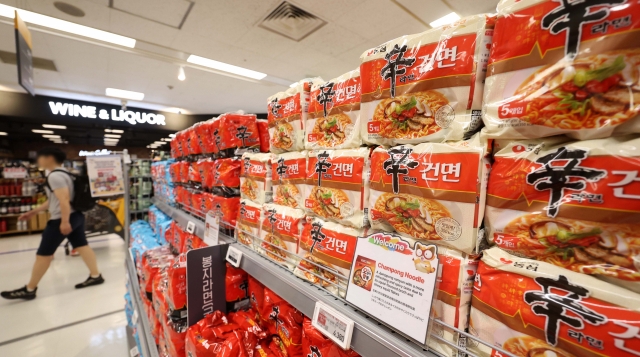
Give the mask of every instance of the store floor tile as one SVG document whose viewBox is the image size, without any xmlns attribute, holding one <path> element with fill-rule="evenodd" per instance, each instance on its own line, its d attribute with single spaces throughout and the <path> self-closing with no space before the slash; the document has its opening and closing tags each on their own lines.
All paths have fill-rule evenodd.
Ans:
<svg viewBox="0 0 640 357">
<path fill-rule="evenodd" d="M 77 290 L 74 285 L 86 279 L 88 272 L 80 257 L 65 256 L 63 247 L 59 248 L 49 270 L 40 283 L 37 298 L 31 301 L 18 301 L 0 300 L 0 314 L 5 322 L 12 322 L 0 325 L 0 356 L 18 356 L 29 357 L 34 356 L 61 357 L 124 356 L 128 354 L 125 329 L 126 321 L 124 313 L 125 276 L 124 259 L 127 252 L 124 241 L 118 235 L 106 235 L 88 239 L 96 253 L 100 269 L 106 281 L 103 285 Z M 28 280 L 36 249 L 40 239 L 39 235 L 0 238 L 0 290 L 14 289 L 25 285 Z"/>
</svg>

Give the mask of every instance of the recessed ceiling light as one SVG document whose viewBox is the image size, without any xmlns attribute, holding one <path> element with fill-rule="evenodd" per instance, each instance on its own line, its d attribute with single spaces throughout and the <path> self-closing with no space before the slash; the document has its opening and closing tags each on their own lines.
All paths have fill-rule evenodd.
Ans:
<svg viewBox="0 0 640 357">
<path fill-rule="evenodd" d="M 433 28 L 439 27 L 441 26 L 450 24 L 460 19 L 460 16 L 454 12 L 453 12 L 434 21 L 429 23 L 429 25 Z"/>
<path fill-rule="evenodd" d="M 0 132 L 0 136 L 7 136 L 8 135 L 7 132 Z"/>
<path fill-rule="evenodd" d="M 48 138 L 60 138 L 60 135 L 42 135 L 43 137 Z"/>
<path fill-rule="evenodd" d="M 43 134 L 54 134 L 54 131 L 50 130 L 44 130 L 36 129 L 32 129 L 33 134 L 34 133 Z"/>
<path fill-rule="evenodd" d="M 170 139 L 171 138 L 174 138 L 175 136 L 175 134 L 169 134 Z"/>
<path fill-rule="evenodd" d="M 67 127 L 63 125 L 58 125 L 46 124 L 41 125 L 45 128 L 52 129 L 67 129 Z"/>
<path fill-rule="evenodd" d="M 225 63 L 202 57 L 193 54 L 188 57 L 187 62 L 195 64 L 238 75 L 258 80 L 265 78 L 267 74 L 255 71 L 232 65 Z"/>
<path fill-rule="evenodd" d="M 143 100 L 144 96 L 144 93 L 137 92 L 118 89 L 112 88 L 106 88 L 105 94 L 108 96 L 125 99 L 135 100 L 139 101 Z"/>
<path fill-rule="evenodd" d="M 117 134 L 104 134 L 105 138 L 121 138 L 121 135 Z"/>
<path fill-rule="evenodd" d="M 126 37 L 112 33 L 85 26 L 36 13 L 1 4 L 0 5 L 0 16 L 7 17 L 13 19 L 15 16 L 15 11 L 18 11 L 20 18 L 25 22 L 77 35 L 115 44 L 126 47 L 134 48 L 136 43 L 135 39 Z"/>
<path fill-rule="evenodd" d="M 184 81 L 186 79 L 186 75 L 183 66 L 180 66 L 179 69 L 178 79 L 181 81 Z"/>
</svg>

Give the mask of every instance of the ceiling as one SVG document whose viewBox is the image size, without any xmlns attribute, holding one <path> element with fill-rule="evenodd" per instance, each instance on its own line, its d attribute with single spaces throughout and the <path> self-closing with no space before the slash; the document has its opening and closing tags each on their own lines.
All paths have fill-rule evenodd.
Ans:
<svg viewBox="0 0 640 357">
<path fill-rule="evenodd" d="M 402 35 L 420 32 L 429 28 L 425 24 L 453 11 L 463 16 L 494 11 L 497 0 L 298 0 L 290 2 L 327 22 L 320 29 L 298 42 L 272 32 L 258 25 L 262 19 L 280 4 L 283 0 L 194 0 L 64 0 L 85 12 L 83 17 L 70 16 L 57 9 L 52 0 L 0 0 L 1 3 L 137 39 L 136 49 L 183 60 L 193 54 L 262 72 L 282 83 L 290 83 L 309 76 L 319 76 L 330 79 L 359 66 L 359 56 L 365 50 Z M 35 69 L 36 92 L 40 94 L 106 102 L 118 104 L 119 100 L 104 98 L 105 87 L 110 87 L 146 93 L 143 102 L 129 102 L 131 106 L 152 109 L 179 108 L 186 113 L 218 113 L 241 109 L 250 112 L 265 112 L 267 97 L 289 87 L 262 80 L 259 84 L 191 68 L 185 68 L 187 79 L 182 82 L 177 79 L 178 66 L 170 62 L 32 30 L 34 56 L 54 61 L 57 71 Z M 15 65 L 0 63 L 0 90 L 19 90 Z M 0 22 L 0 50 L 16 52 L 12 26 Z"/>
</svg>

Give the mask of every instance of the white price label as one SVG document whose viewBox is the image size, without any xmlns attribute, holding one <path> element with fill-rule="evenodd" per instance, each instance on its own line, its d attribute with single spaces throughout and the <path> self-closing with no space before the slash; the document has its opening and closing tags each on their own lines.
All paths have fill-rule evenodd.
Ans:
<svg viewBox="0 0 640 357">
<path fill-rule="evenodd" d="M 137 324 L 139 316 L 138 312 L 135 308 L 132 316 L 132 320 L 134 325 Z"/>
<path fill-rule="evenodd" d="M 219 216 L 216 216 L 213 211 L 209 211 L 206 215 L 204 237 L 204 242 L 211 246 L 219 244 Z"/>
<path fill-rule="evenodd" d="M 319 301 L 317 301 L 315 307 L 312 321 L 312 325 L 327 337 L 334 341 L 338 345 L 345 350 L 350 348 L 351 339 L 354 325 L 354 321 L 348 318 L 334 309 Z"/>
<path fill-rule="evenodd" d="M 242 252 L 240 251 L 236 248 L 230 245 L 228 249 L 226 257 L 226 261 L 230 263 L 233 267 L 239 268 L 242 256 Z"/>
<path fill-rule="evenodd" d="M 195 232 L 195 228 L 196 228 L 195 222 L 191 221 L 189 221 L 187 225 L 186 230 L 189 234 L 193 234 Z"/>
<path fill-rule="evenodd" d="M 139 352 L 138 348 L 139 347 L 135 346 L 134 347 L 130 349 L 130 356 L 133 357 L 138 357 L 140 355 Z"/>
</svg>

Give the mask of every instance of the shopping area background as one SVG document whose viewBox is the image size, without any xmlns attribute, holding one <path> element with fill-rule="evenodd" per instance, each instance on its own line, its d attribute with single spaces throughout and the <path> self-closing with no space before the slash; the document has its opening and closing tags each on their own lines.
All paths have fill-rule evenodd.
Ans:
<svg viewBox="0 0 640 357">
<path fill-rule="evenodd" d="M 640 355 L 640 301 L 637 223 L 640 195 L 638 168 L 640 92 L 639 1 L 584 1 L 501 0 L 495 14 L 467 14 L 401 37 L 383 35 L 371 46 L 349 54 L 353 67 L 323 77 L 306 77 L 263 96 L 255 115 L 246 107 L 219 115 L 162 117 L 168 126 L 174 119 L 185 125 L 149 144 L 150 160 L 112 146 L 117 161 L 122 175 L 102 176 L 94 182 L 107 192 L 122 187 L 123 195 L 100 205 L 110 221 L 94 240 L 108 286 L 98 287 L 81 298 L 112 308 L 95 319 L 113 327 L 75 355 L 90 356 L 96 351 L 117 352 L 119 340 L 128 336 L 131 355 L 174 357 L 284 357 L 407 356 L 556 357 Z M 0 344 L 0 352 L 37 354 L 82 322 L 70 322 L 62 329 L 36 331 L 38 344 L 25 351 L 22 342 L 35 343 L 21 326 Z M 27 167 L 28 179 L 5 182 L 7 196 L 29 191 L 25 198 L 7 197 L 6 214 L 23 211 L 38 198 L 24 182 L 43 180 L 35 167 Z M 51 294 L 31 312 L 25 313 L 27 303 L 0 305 L 4 311 L 27 323 L 41 314 L 49 321 L 67 318 L 49 308 L 61 299 Z M 353 328 L 322 330 L 333 317 L 313 317 L 318 305 L 354 321 Z M 13 254 L 30 250 L 36 235 L 7 242 L 10 264 L 21 265 Z M 67 294 L 58 284 L 72 278 L 54 270 L 39 289 Z M 7 215 L 5 232 L 38 230 L 40 218 L 15 228 Z M 105 128 L 104 144 L 127 134 L 122 129 Z M 81 316 L 88 307 L 73 302 L 73 316 Z M 137 121 L 152 133 L 158 113 L 151 122 Z M 58 255 L 64 264 L 75 267 L 73 259 Z"/>
</svg>

